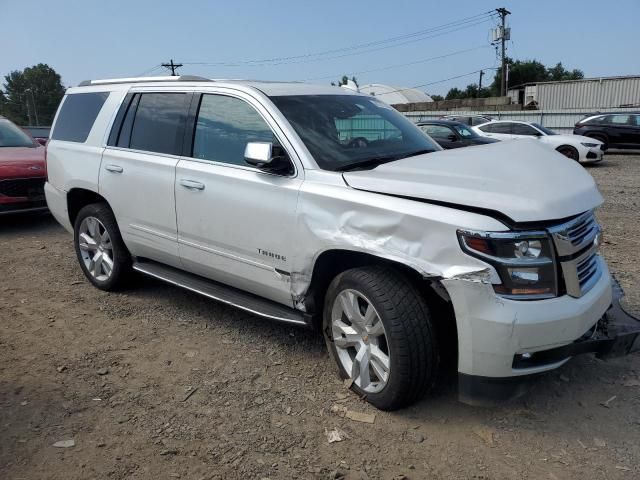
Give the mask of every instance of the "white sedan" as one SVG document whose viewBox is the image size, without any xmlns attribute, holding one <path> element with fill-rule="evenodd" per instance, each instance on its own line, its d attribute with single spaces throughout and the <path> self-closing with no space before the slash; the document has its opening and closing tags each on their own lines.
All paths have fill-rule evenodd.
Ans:
<svg viewBox="0 0 640 480">
<path fill-rule="evenodd" d="M 492 121 L 481 125 L 470 127 L 482 136 L 503 140 L 537 137 L 542 142 L 550 146 L 560 153 L 581 163 L 593 163 L 601 161 L 606 148 L 602 142 L 593 138 L 570 134 L 559 134 L 536 123 L 530 123 L 519 121 L 508 121 Z"/>
</svg>

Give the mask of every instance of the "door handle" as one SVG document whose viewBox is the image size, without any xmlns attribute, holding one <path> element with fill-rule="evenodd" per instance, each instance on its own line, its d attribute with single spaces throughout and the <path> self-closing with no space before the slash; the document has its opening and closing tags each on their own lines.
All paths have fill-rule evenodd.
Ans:
<svg viewBox="0 0 640 480">
<path fill-rule="evenodd" d="M 107 164 L 106 166 L 105 164 L 105 169 L 110 172 L 115 173 L 121 173 L 123 172 L 123 168 L 120 166 L 112 164 Z"/>
<path fill-rule="evenodd" d="M 179 184 L 186 188 L 192 190 L 204 190 L 206 186 L 202 183 L 196 181 L 185 179 L 181 179 Z"/>
</svg>

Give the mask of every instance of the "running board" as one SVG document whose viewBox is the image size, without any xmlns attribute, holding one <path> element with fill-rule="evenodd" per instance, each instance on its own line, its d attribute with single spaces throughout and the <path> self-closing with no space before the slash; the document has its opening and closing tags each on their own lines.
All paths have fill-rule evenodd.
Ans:
<svg viewBox="0 0 640 480">
<path fill-rule="evenodd" d="M 303 326 L 311 326 L 311 317 L 303 312 L 284 306 L 280 304 L 223 284 L 159 263 L 147 260 L 137 260 L 133 265 L 134 270 L 171 284 L 202 295 L 220 302 L 243 310 L 262 317 L 287 323 Z"/>
</svg>

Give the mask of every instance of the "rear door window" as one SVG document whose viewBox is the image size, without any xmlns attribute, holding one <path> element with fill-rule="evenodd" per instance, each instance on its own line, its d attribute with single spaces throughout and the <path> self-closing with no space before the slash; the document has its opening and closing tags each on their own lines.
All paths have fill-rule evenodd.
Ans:
<svg viewBox="0 0 640 480">
<path fill-rule="evenodd" d="M 434 138 L 447 139 L 449 135 L 453 133 L 448 127 L 440 125 L 422 125 L 420 128 L 424 130 L 428 134 Z"/>
<path fill-rule="evenodd" d="M 490 124 L 483 125 L 478 127 L 481 131 L 489 133 L 512 134 L 512 123 L 488 123 Z"/>
<path fill-rule="evenodd" d="M 535 136 L 539 134 L 539 132 L 531 126 L 523 124 L 514 123 L 513 126 L 512 134 L 516 135 L 531 136 Z"/>
<path fill-rule="evenodd" d="M 185 93 L 142 93 L 139 99 L 133 120 L 128 148 L 165 154 L 180 155 L 182 151 L 182 145 L 184 133 L 184 127 L 190 96 Z M 120 139 L 126 139 L 128 134 L 125 130 L 129 118 L 125 118 L 117 146 L 127 147 Z"/>
<path fill-rule="evenodd" d="M 109 95 L 109 92 L 92 92 L 86 93 L 71 94 L 67 95 L 58 114 L 55 126 L 51 136 L 52 140 L 59 140 L 82 143 L 86 141 L 88 136 L 99 113 Z"/>
<path fill-rule="evenodd" d="M 630 115 L 612 115 L 608 123 L 615 126 L 625 126 L 629 124 L 630 122 Z"/>
</svg>

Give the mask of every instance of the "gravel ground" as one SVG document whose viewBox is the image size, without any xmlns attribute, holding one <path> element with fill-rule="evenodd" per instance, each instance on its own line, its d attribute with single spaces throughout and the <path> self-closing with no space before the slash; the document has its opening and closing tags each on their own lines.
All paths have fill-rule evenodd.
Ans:
<svg viewBox="0 0 640 480">
<path fill-rule="evenodd" d="M 0 219 L 0 479 L 129 479 L 154 478 L 214 479 L 218 478 L 419 479 L 631 479 L 640 477 L 640 355 L 604 362 L 587 355 L 579 358 L 539 380 L 532 392 L 517 402 L 491 409 L 470 408 L 457 402 L 453 379 L 446 381 L 429 397 L 412 407 L 395 413 L 379 412 L 349 392 L 340 381 L 320 338 L 308 332 L 268 322 L 144 277 L 127 293 L 107 294 L 92 287 L 83 277 L 75 259 L 70 236 L 48 216 Z M 589 168 L 607 201 L 597 214 L 605 229 L 604 254 L 625 289 L 630 308 L 640 312 L 640 275 L 636 250 L 640 244 L 640 156 L 608 155 L 600 166 Z M 363 423 L 343 416 L 345 410 L 375 415 L 373 423 Z M 329 444 L 326 434 L 337 429 L 344 440 Z M 55 447 L 56 442 L 72 440 L 75 446 Z"/>
</svg>

